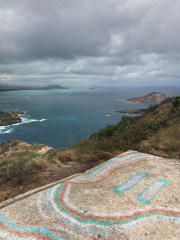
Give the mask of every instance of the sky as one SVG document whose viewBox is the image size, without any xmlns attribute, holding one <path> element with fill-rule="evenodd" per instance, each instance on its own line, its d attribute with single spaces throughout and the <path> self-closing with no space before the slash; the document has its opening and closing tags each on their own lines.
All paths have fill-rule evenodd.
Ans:
<svg viewBox="0 0 180 240">
<path fill-rule="evenodd" d="M 115 87 L 119 86 L 180 85 L 180 0 L 62 0 L 0 0 L 0 84 L 31 85 L 39 85 L 58 84 L 64 86 L 90 86 L 94 85 Z"/>
</svg>

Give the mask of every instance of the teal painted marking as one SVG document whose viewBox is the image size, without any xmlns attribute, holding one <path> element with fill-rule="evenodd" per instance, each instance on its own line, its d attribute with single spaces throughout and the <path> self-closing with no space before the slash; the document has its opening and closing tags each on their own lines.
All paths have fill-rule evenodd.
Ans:
<svg viewBox="0 0 180 240">
<path fill-rule="evenodd" d="M 82 177 L 88 177 L 92 175 L 97 172 L 99 171 L 97 170 L 100 170 L 107 165 L 108 165 L 115 162 L 112 161 L 109 161 L 107 162 L 103 164 L 102 164 L 91 171 L 87 173 L 80 174 L 79 176 Z"/>
<path fill-rule="evenodd" d="M 129 158 L 136 157 L 137 156 L 144 155 L 146 154 L 138 153 L 129 153 L 129 154 L 118 157 L 113 157 L 115 158 L 109 159 L 114 162 L 115 162 L 119 161 L 117 162 L 122 162 L 128 159 Z"/>
<path fill-rule="evenodd" d="M 132 217 L 128 219 L 124 220 L 113 220 L 115 221 L 107 220 L 97 220 L 92 217 L 94 216 L 92 216 L 89 218 L 83 218 L 76 215 L 72 213 L 71 213 L 64 208 L 61 204 L 59 200 L 59 197 L 61 193 L 62 189 L 64 185 L 64 184 L 65 183 L 61 184 L 57 190 L 55 198 L 56 200 L 56 202 L 61 210 L 65 213 L 76 219 L 81 222 L 91 223 L 92 224 L 106 226 L 117 224 L 123 224 L 128 223 L 131 221 L 132 221 L 144 218 L 145 217 L 149 217 L 154 215 L 166 217 L 174 217 L 178 219 L 180 219 L 180 215 L 174 215 L 169 213 L 153 212 L 139 215 L 139 216 Z M 180 224 L 180 222 L 176 222 L 179 224 Z M 161 221 L 163 221 L 162 219 Z"/>
<path fill-rule="evenodd" d="M 125 182 L 117 187 L 117 188 L 114 189 L 114 193 L 115 192 L 122 194 L 126 191 L 132 188 L 136 185 L 143 179 L 147 176 L 148 176 L 148 173 L 142 171 L 136 174 Z"/>
<path fill-rule="evenodd" d="M 154 199 L 154 198 L 159 192 L 160 191 L 169 183 L 169 181 L 162 179 L 158 179 L 149 186 L 142 192 L 137 196 L 136 200 L 143 204 L 147 204 Z"/>
<path fill-rule="evenodd" d="M 42 237 L 45 236 L 55 240 L 63 240 L 63 239 L 53 233 L 54 232 L 49 231 L 45 228 L 36 228 L 38 227 L 32 228 L 26 228 L 20 227 L 16 225 L 11 221 L 7 220 L 1 213 L 0 211 L 0 222 L 1 222 L 8 226 L 15 231 L 20 232 L 23 236 L 23 232 L 26 233 L 37 233 L 42 235 Z"/>
<path fill-rule="evenodd" d="M 87 173 L 86 172 L 78 176 L 81 177 L 88 177 L 98 172 L 98 170 L 100 170 L 107 165 L 111 164 L 112 163 L 118 162 L 122 162 L 128 159 L 129 158 L 134 157 L 140 155 L 144 155 L 141 153 L 129 153 L 129 154 L 124 156 L 118 157 L 113 158 L 109 160 L 109 161 L 98 166 L 91 171 Z"/>
</svg>

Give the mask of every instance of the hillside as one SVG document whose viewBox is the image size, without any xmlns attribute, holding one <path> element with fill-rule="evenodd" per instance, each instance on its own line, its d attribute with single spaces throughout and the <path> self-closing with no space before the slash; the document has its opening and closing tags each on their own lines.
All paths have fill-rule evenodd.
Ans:
<svg viewBox="0 0 180 240">
<path fill-rule="evenodd" d="M 0 202 L 17 195 L 37 187 L 69 176 L 75 173 L 79 173 L 87 170 L 128 150 L 133 150 L 151 154 L 162 157 L 180 160 L 180 97 L 168 98 L 159 104 L 155 106 L 150 105 L 147 111 L 141 115 L 136 117 L 132 117 L 124 115 L 119 123 L 115 125 L 108 125 L 103 129 L 99 129 L 99 131 L 91 135 L 89 139 L 85 140 L 80 140 L 71 144 L 69 148 L 54 149 L 42 144 L 34 144 L 32 145 L 16 140 L 0 143 Z"/>
<path fill-rule="evenodd" d="M 126 100 L 128 102 L 142 102 L 155 103 L 159 103 L 165 100 L 166 99 L 166 95 L 160 92 L 154 92 L 150 93 L 144 96 L 140 97 L 136 97 Z"/>
</svg>

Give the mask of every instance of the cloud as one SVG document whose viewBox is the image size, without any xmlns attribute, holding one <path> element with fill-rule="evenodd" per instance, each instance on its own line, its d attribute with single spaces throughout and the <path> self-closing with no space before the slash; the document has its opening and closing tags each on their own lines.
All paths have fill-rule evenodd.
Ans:
<svg viewBox="0 0 180 240">
<path fill-rule="evenodd" d="M 99 1 L 91 0 L 87 1 L 77 0 L 68 0 L 64 1 L 60 0 L 38 0 L 34 1 L 22 0 L 10 1 L 12 0 L 0 0 L 0 80 L 9 83 L 18 83 L 35 84 L 35 82 L 41 84 L 51 81 L 56 83 L 83 84 L 87 85 L 96 82 L 103 85 L 107 82 L 124 83 L 134 84 L 133 83 L 146 84 L 154 82 L 165 83 L 171 82 L 178 83 L 180 74 L 179 66 L 180 46 L 179 42 L 180 32 L 178 31 L 180 19 L 180 0 L 147 0 L 109 0 Z"/>
</svg>

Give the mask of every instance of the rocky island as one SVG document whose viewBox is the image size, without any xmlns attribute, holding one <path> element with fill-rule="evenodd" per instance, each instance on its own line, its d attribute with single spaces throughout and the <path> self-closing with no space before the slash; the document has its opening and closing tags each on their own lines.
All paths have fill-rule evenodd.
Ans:
<svg viewBox="0 0 180 240">
<path fill-rule="evenodd" d="M 20 114 L 21 116 L 22 112 L 18 112 L 10 111 L 0 110 L 0 126 L 4 126 L 11 125 L 16 123 L 20 123 L 21 121 Z"/>
<path fill-rule="evenodd" d="M 125 101 L 129 102 L 140 102 L 155 103 L 159 103 L 166 99 L 167 98 L 166 95 L 160 92 L 152 92 L 144 96 L 140 97 L 134 97 Z"/>
</svg>

